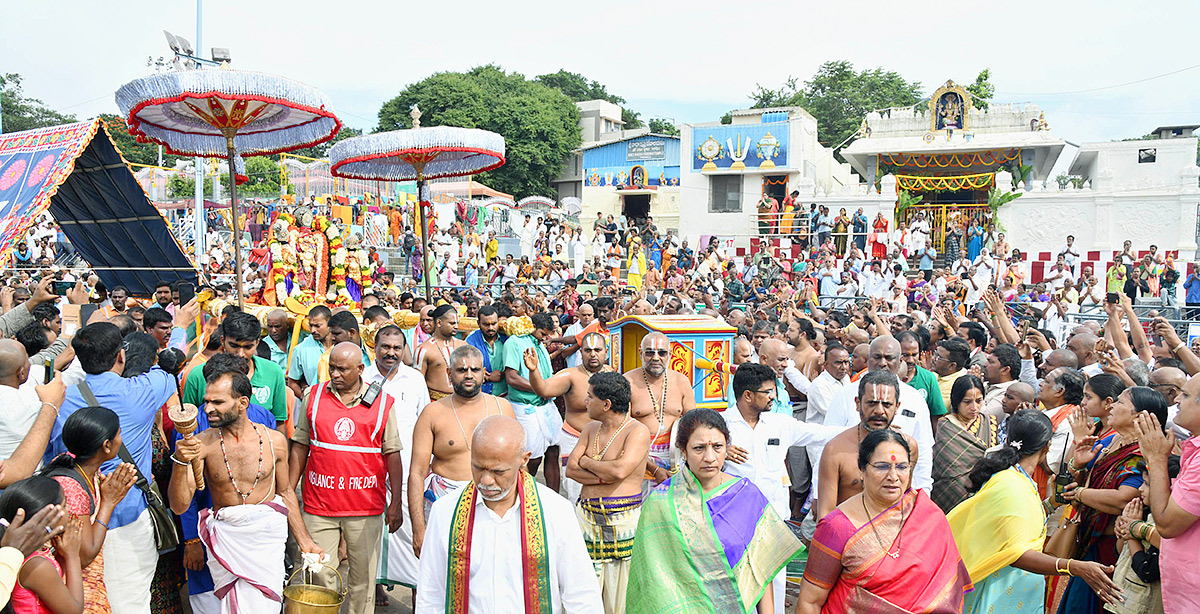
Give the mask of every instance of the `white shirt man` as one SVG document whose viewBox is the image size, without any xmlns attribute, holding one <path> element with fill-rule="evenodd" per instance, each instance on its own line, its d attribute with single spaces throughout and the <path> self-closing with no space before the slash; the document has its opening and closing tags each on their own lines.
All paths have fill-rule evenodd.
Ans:
<svg viewBox="0 0 1200 614">
<path fill-rule="evenodd" d="M 28 379 L 18 388 L 0 384 L 0 407 L 4 408 L 0 421 L 0 460 L 9 458 L 29 432 L 40 413 L 42 404 L 35 389 L 36 385 L 42 383 L 44 379 L 33 380 Z M 44 370 L 38 366 L 30 370 L 41 373 L 40 377 L 44 377 Z"/>
<path fill-rule="evenodd" d="M 977 284 L 984 288 L 989 284 L 994 283 L 996 276 L 996 261 L 985 247 L 980 253 L 975 260 L 974 265 L 976 269 L 976 278 Z"/>
<path fill-rule="evenodd" d="M 959 276 L 970 271 L 972 263 L 966 256 L 966 251 L 961 252 L 962 257 L 955 261 L 955 262 L 951 268 L 951 273 L 956 276 Z"/>
<path fill-rule="evenodd" d="M 807 393 L 808 401 L 806 421 L 814 423 L 824 423 L 825 417 L 834 398 L 845 388 L 851 384 L 849 376 L 844 376 L 841 381 L 834 378 L 827 369 L 823 369 L 817 378 L 813 380 Z"/>
<path fill-rule="evenodd" d="M 762 491 L 776 512 L 783 518 L 791 515 L 789 499 L 790 487 L 787 463 L 788 448 L 792 446 L 824 445 L 845 428 L 802 422 L 787 414 L 770 412 L 770 408 L 774 403 L 774 372 L 763 365 L 744 365 L 738 372 L 756 370 L 760 371 L 753 379 L 760 380 L 759 385 L 744 390 L 735 403 L 723 413 L 730 435 L 730 441 L 742 450 L 735 451 L 736 459 L 725 464 L 725 471 L 735 476 L 747 478 Z M 779 574 L 773 582 L 776 611 L 783 611 L 786 582 L 785 574 Z M 757 423 L 752 427 L 748 422 L 742 411 L 757 417 Z M 742 386 L 746 379 L 738 380 L 735 374 L 735 382 Z M 771 388 L 769 395 L 762 392 L 763 388 Z"/>
<path fill-rule="evenodd" d="M 917 464 L 913 476 L 913 488 L 932 488 L 933 434 L 928 407 L 921 393 L 910 385 L 900 382 L 899 404 L 891 426 L 916 439 L 919 451 Z M 851 427 L 861 423 L 861 418 L 857 410 L 855 400 L 858 392 L 856 384 L 844 387 L 833 399 L 823 421 L 825 425 Z M 819 452 L 816 461 L 819 463 Z"/>
<path fill-rule="evenodd" d="M 1052 291 L 1059 291 L 1072 273 L 1067 269 L 1067 265 L 1059 261 L 1046 275 L 1044 281 L 1050 284 Z"/>
<path fill-rule="evenodd" d="M 910 228 L 910 233 L 915 251 L 919 253 L 923 250 L 927 242 L 929 233 L 929 225 L 923 217 L 918 217 L 912 224 Z"/>
<path fill-rule="evenodd" d="M 838 284 L 840 277 L 839 273 L 830 263 L 826 263 L 819 272 L 819 294 L 823 297 L 831 297 L 837 294 Z M 821 302 L 823 306 L 829 306 L 833 304 L 832 298 L 822 298 Z"/>
<path fill-rule="evenodd" d="M 400 453 L 406 470 L 410 465 L 414 426 L 421 410 L 431 402 L 424 377 L 419 371 L 402 363 L 397 364 L 390 380 L 384 380 L 386 374 L 379 372 L 378 361 L 364 369 L 362 377 L 363 383 L 368 386 L 380 381 L 384 382 L 382 391 L 393 398 L 392 410 L 403 447 Z M 381 558 L 378 568 L 380 578 L 408 585 L 416 585 L 418 561 L 413 551 L 411 522 L 408 506 L 404 505 L 402 509 L 404 518 L 402 526 L 394 533 L 388 534 L 385 527 L 383 534 L 384 546 L 380 549 Z M 407 484 L 403 484 L 402 490 L 407 491 Z"/>
<path fill-rule="evenodd" d="M 515 260 L 510 262 L 505 263 L 502 270 L 502 277 L 503 283 L 514 282 L 516 281 L 519 269 L 519 265 Z"/>
<path fill-rule="evenodd" d="M 872 266 L 870 270 L 864 271 L 862 274 L 864 292 L 867 296 L 877 298 L 882 298 L 888 289 L 889 281 L 883 273 L 875 269 L 878 267 Z"/>
<path fill-rule="evenodd" d="M 1074 242 L 1074 237 L 1068 237 L 1066 245 L 1059 251 L 1058 255 L 1063 257 L 1068 268 L 1073 272 L 1075 271 L 1075 266 L 1080 254 L 1073 244 Z"/>
<path fill-rule="evenodd" d="M 859 289 L 857 285 L 853 280 L 848 273 L 842 272 L 842 282 L 834 294 L 839 297 L 853 297 L 858 296 Z M 837 306 L 845 306 L 846 302 L 837 301 Z"/>
<path fill-rule="evenodd" d="M 525 611 L 524 596 L 525 579 L 520 561 L 523 546 L 520 503 L 513 505 L 502 517 L 486 505 L 480 493 L 475 491 L 474 525 L 471 532 L 469 610 L 474 613 L 508 613 Z M 555 614 L 602 614 L 602 601 L 596 573 L 583 540 L 574 508 L 566 499 L 539 482 L 536 486 L 542 509 L 549 562 L 549 585 Z M 414 611 L 425 613 L 446 611 L 447 575 L 450 531 L 459 496 L 445 496 L 433 504 L 427 526 L 420 561 L 417 598 Z"/>
</svg>

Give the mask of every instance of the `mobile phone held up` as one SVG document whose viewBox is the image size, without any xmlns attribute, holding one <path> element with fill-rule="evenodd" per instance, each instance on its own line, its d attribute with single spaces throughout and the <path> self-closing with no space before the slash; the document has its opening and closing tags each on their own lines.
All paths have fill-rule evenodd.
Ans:
<svg viewBox="0 0 1200 614">
<path fill-rule="evenodd" d="M 1119 295 L 1114 292 L 1110 292 L 1106 294 L 1105 302 L 1109 304 L 1119 304 Z"/>
<path fill-rule="evenodd" d="M 180 299 L 180 305 L 186 305 L 196 296 L 196 287 L 194 283 L 190 282 L 180 282 L 176 284 L 176 289 L 178 290 Z"/>
<path fill-rule="evenodd" d="M 66 296 L 68 291 L 74 288 L 75 282 L 67 281 L 53 281 L 51 285 L 51 291 L 58 296 Z"/>
</svg>

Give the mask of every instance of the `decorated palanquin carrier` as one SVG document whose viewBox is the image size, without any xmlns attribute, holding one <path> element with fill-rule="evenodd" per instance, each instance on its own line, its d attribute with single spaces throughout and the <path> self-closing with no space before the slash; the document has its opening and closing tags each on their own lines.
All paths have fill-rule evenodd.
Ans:
<svg viewBox="0 0 1200 614">
<path fill-rule="evenodd" d="M 724 410 L 728 407 L 727 393 L 731 376 L 727 371 L 736 329 L 711 316 L 626 316 L 608 324 L 610 365 L 619 372 L 625 372 L 641 366 L 640 347 L 643 337 L 652 332 L 660 332 L 666 335 L 671 343 L 668 368 L 683 374 L 691 381 L 697 408 Z"/>
</svg>

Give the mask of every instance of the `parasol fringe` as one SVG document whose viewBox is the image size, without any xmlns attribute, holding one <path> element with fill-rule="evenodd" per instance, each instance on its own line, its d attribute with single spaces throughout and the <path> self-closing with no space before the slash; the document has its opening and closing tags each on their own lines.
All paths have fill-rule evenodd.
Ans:
<svg viewBox="0 0 1200 614">
<path fill-rule="evenodd" d="M 422 173 L 426 179 L 466 175 L 485 171 L 503 165 L 505 158 L 505 143 L 503 137 L 490 131 L 446 126 L 436 126 L 359 136 L 338 142 L 329 149 L 331 168 L 334 175 L 353 178 L 383 180 L 400 180 L 416 178 L 417 172 L 414 163 L 426 162 Z"/>
<path fill-rule="evenodd" d="M 246 71 L 220 70 L 201 70 L 156 74 L 126 83 L 115 94 L 116 103 L 130 126 L 130 131 L 141 139 L 162 143 L 171 154 L 227 158 L 227 145 L 219 129 L 192 114 L 178 111 L 175 104 L 186 99 L 196 101 L 212 97 L 267 102 L 283 107 L 279 111 L 249 123 L 234 138 L 237 150 L 246 155 L 264 155 L 283 152 L 324 142 L 333 138 L 341 126 L 326 95 L 310 86 L 278 76 Z M 157 110 L 161 115 L 141 114 L 148 107 Z"/>
</svg>

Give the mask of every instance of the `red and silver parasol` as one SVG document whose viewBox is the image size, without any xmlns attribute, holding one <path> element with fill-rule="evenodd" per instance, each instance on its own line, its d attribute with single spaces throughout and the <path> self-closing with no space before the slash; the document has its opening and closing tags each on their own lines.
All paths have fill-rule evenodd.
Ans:
<svg viewBox="0 0 1200 614">
<path fill-rule="evenodd" d="M 330 148 L 331 174 L 346 178 L 385 181 L 417 180 L 421 219 L 428 219 L 428 192 L 424 183 L 429 179 L 470 175 L 499 167 L 505 163 L 505 143 L 502 136 L 485 130 L 443 126 L 420 128 L 420 110 L 414 107 L 412 114 L 414 128 L 350 138 L 339 142 Z M 427 297 L 431 295 L 429 268 L 428 231 L 422 229 L 422 263 Z"/>
<path fill-rule="evenodd" d="M 244 303 L 241 285 L 242 257 L 237 223 L 240 218 L 236 186 L 245 177 L 241 156 L 267 155 L 289 151 L 325 142 L 336 136 L 341 126 L 327 97 L 317 89 L 282 77 L 255 72 L 221 69 L 160 73 L 126 83 L 115 94 L 116 101 L 132 132 L 139 140 L 160 143 L 170 154 L 228 159 L 235 180 L 231 182 L 231 219 L 233 223 L 238 305 Z"/>
</svg>

